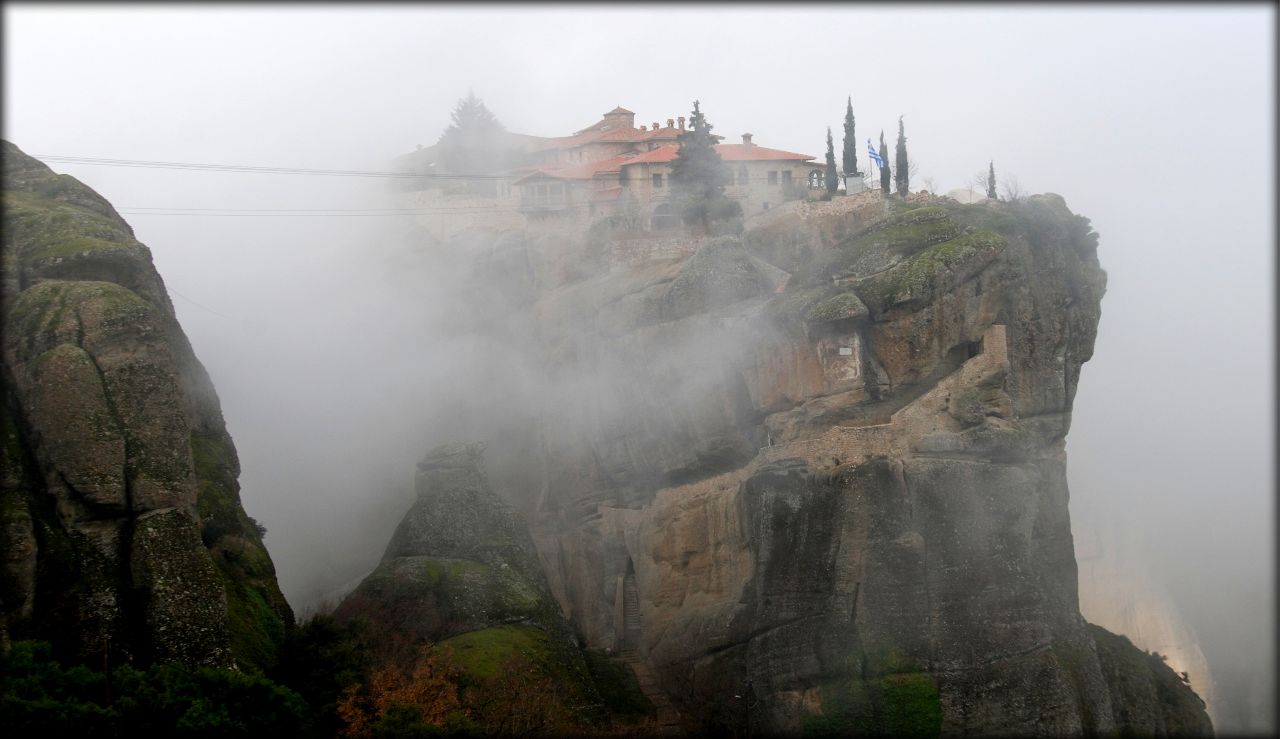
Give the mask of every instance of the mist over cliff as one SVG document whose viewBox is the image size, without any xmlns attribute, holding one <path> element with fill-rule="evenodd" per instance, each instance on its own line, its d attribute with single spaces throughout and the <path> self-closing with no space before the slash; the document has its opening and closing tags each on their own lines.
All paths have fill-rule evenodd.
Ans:
<svg viewBox="0 0 1280 739">
<path fill-rule="evenodd" d="M 1271 730 L 1273 511 L 1269 500 L 1272 254 L 1266 247 L 1274 180 L 1270 173 L 1268 12 L 1263 9 L 1016 13 L 1004 22 L 973 9 L 953 15 L 868 11 L 694 11 L 675 23 L 634 11 L 551 12 L 527 17 L 528 33 L 497 35 L 498 11 L 353 15 L 256 10 L 252 23 L 174 10 L 148 16 L 52 13 L 6 6 L 6 136 L 30 153 L 381 170 L 395 157 L 437 140 L 456 101 L 473 86 L 509 129 L 551 136 L 569 134 L 617 103 L 666 120 L 699 98 L 722 134 L 754 131 L 758 141 L 820 156 L 825 125 L 839 126 L 845 95 L 853 94 L 861 139 L 892 131 L 905 113 L 913 156 L 939 192 L 966 185 L 989 160 L 1031 192 L 1056 191 L 1101 234 L 1099 257 L 1110 275 L 1093 355 L 1080 381 L 1067 448 L 1073 531 L 1080 556 L 1100 516 L 1145 564 L 1140 570 L 1193 627 L 1222 697 L 1219 730 Z M 388 208 L 388 183 L 375 179 L 131 169 L 64 163 L 53 167 L 73 174 L 114 202 L 153 253 L 178 318 L 214 382 L 241 462 L 244 510 L 262 523 L 284 594 L 300 613 L 332 600 L 377 565 L 392 531 L 415 500 L 413 469 L 427 447 L 454 438 L 473 440 L 538 413 L 574 414 L 573 397 L 595 398 L 594 373 L 533 378 L 526 370 L 533 335 L 518 331 L 535 317 L 515 314 L 501 339 L 466 329 L 478 316 L 457 312 L 473 288 L 469 263 L 455 263 L 404 216 L 335 215 L 334 210 Z M 545 37 L 587 23 L 630 29 L 619 37 L 565 45 L 546 65 Z M 677 353 L 688 367 L 733 351 L 742 338 L 726 333 Z M 1223 188 L 1208 162 L 1176 154 L 1202 150 L 1207 140 L 1220 160 L 1242 163 Z M 812 40 L 813 53 L 765 54 L 765 40 L 787 33 Z M 385 59 L 367 66 L 336 61 L 376 37 Z M 493 438 L 496 484 L 513 477 L 496 452 L 527 447 L 527 438 Z M 701 63 L 650 49 L 636 39 L 658 32 Z M 94 52 L 104 26 L 141 53 Z M 141 208 L 221 208 L 223 215 L 157 215 Z M 915 49 L 906 55 L 889 43 L 909 24 Z M 523 489 L 515 501 L 532 509 L 545 491 Z M 824 70 L 819 49 L 851 49 Z M 286 208 L 330 211 L 285 217 L 260 212 Z M 293 54 L 280 54 L 281 29 L 293 29 Z M 224 53 L 229 33 L 238 33 L 240 54 Z M 1080 38 L 1088 38 L 1094 53 L 1081 57 Z"/>
</svg>

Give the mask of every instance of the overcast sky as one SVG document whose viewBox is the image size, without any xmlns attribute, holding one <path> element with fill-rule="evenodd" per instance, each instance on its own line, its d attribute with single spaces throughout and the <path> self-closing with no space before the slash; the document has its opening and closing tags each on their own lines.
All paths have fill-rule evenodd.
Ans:
<svg viewBox="0 0 1280 739">
<path fill-rule="evenodd" d="M 1110 277 L 1094 359 L 1084 369 L 1068 446 L 1074 512 L 1123 520 L 1207 642 L 1230 630 L 1273 649 L 1273 547 L 1274 9 L 1270 6 L 815 6 L 449 7 L 7 5 L 4 10 L 4 137 L 30 154 L 313 168 L 386 168 L 391 157 L 436 142 L 457 99 L 474 90 L 511 130 L 547 136 L 572 134 L 618 104 L 636 112 L 638 124 L 686 115 L 696 97 L 719 135 L 753 134 L 761 145 L 822 156 L 827 126 L 839 137 L 846 96 L 852 95 L 859 138 L 893 137 L 901 114 L 920 187 L 927 176 L 940 192 L 964 186 L 992 160 L 999 178 L 1014 174 L 1023 192 L 1058 192 L 1101 233 L 1099 256 Z M 264 522 L 283 587 L 295 605 L 371 566 L 407 501 L 412 465 L 428 432 L 404 413 L 415 370 L 387 349 L 414 342 L 413 284 L 387 267 L 378 218 L 169 216 L 126 215 L 153 254 L 196 351 L 213 376 L 242 459 L 245 509 Z M 386 208 L 379 181 L 53 164 L 87 182 L 120 208 Z M 343 541 L 370 529 L 372 544 Z"/>
</svg>

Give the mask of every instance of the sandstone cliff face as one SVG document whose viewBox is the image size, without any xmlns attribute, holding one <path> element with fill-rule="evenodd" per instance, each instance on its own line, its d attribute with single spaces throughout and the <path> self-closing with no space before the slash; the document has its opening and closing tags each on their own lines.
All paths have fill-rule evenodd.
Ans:
<svg viewBox="0 0 1280 739">
<path fill-rule="evenodd" d="M 115 660 L 180 661 L 193 665 L 268 667 L 292 617 L 257 529 L 239 505 L 237 458 L 209 377 L 192 352 L 148 252 L 108 202 L 73 178 L 58 174 L 4 142 L 4 214 L 3 477 L 0 481 L 0 546 L 5 556 L 0 574 L 4 639 L 48 639 L 63 656 L 100 661 L 105 650 Z"/>
<path fill-rule="evenodd" d="M 1079 373 L 1092 351 L 1105 282 L 1090 225 L 1052 194 L 1013 204 L 918 200 L 885 205 L 876 192 L 819 205 L 791 204 L 749 224 L 743 236 L 705 240 L 690 258 L 636 260 L 584 275 L 559 266 L 531 240 L 526 274 L 492 274 L 489 282 L 520 298 L 507 308 L 524 317 L 546 381 L 576 387 L 547 401 L 527 468 L 541 472 L 534 534 L 553 592 L 593 646 L 640 649 L 672 695 L 703 728 L 753 728 L 787 732 L 1065 733 L 1118 731 L 1196 733 L 1211 731 L 1201 701 L 1164 666 L 1148 664 L 1128 642 L 1086 624 L 1080 615 L 1068 512 L 1064 444 Z"/>
</svg>

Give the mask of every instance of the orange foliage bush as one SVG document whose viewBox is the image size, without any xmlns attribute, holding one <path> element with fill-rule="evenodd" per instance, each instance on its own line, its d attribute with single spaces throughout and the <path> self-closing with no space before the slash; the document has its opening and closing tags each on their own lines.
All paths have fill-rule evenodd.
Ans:
<svg viewBox="0 0 1280 739">
<path fill-rule="evenodd" d="M 405 670 L 393 664 L 385 664 L 372 671 L 367 685 L 356 684 L 345 689 L 337 705 L 337 712 L 343 723 L 341 736 L 363 739 L 372 735 L 373 727 L 394 707 L 409 707 L 417 714 L 424 725 L 445 728 L 451 720 L 466 716 L 467 712 L 460 701 L 455 671 L 448 654 L 430 654 L 423 649 L 410 670 Z"/>
</svg>

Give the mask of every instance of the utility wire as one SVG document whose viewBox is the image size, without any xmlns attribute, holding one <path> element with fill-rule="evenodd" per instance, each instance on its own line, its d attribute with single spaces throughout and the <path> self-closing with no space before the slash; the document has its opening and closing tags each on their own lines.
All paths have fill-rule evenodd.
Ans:
<svg viewBox="0 0 1280 739">
<path fill-rule="evenodd" d="M 171 286 L 166 286 L 168 292 L 208 312 L 229 320 L 238 322 L 240 320 L 220 312 L 193 300 L 172 288 Z"/>
<path fill-rule="evenodd" d="M 455 181 L 509 181 L 514 175 L 424 174 L 363 170 L 317 169 L 141 160 L 37 154 L 37 158 L 49 161 L 78 164 L 216 172 L 237 172 L 315 176 L 336 176 Z M 496 204 L 492 206 L 437 206 L 413 208 L 370 208 L 274 209 L 240 208 L 126 207 L 117 209 L 121 214 L 130 215 L 229 217 L 374 217 L 490 213 L 501 208 Z M 771 186 L 802 185 L 807 181 L 803 178 L 787 181 L 759 176 L 743 177 L 739 170 L 730 183 L 739 186 L 752 182 L 768 182 Z M 595 203 L 565 203 L 557 205 L 543 204 L 550 210 L 580 210 L 594 207 Z M 732 169 L 739 169 L 742 165 L 726 164 Z"/>
<path fill-rule="evenodd" d="M 47 161 L 93 165 L 201 171 L 236 172 L 322 176 L 335 176 L 458 181 L 504 181 L 524 175 L 483 174 L 421 173 L 365 170 L 313 169 L 302 168 L 156 161 L 36 154 L 36 158 Z M 591 163 L 587 162 L 548 169 L 561 168 L 566 169 L 575 168 Z M 750 177 L 750 181 L 761 182 L 767 178 Z M 803 166 L 819 167 L 824 166 L 817 162 Z M 729 162 L 725 163 L 731 168 L 739 166 Z M 734 182 L 741 182 L 743 178 L 737 178 Z"/>
<path fill-rule="evenodd" d="M 185 170 L 240 172 L 326 176 L 344 176 L 390 178 L 458 179 L 465 180 L 508 179 L 501 175 L 429 174 L 364 170 L 313 169 L 301 168 L 155 161 L 35 154 L 35 158 L 48 161 L 94 165 Z"/>
</svg>

